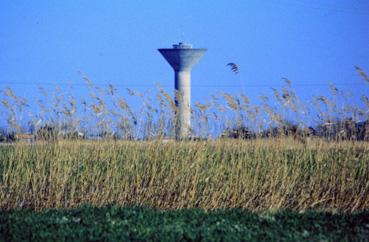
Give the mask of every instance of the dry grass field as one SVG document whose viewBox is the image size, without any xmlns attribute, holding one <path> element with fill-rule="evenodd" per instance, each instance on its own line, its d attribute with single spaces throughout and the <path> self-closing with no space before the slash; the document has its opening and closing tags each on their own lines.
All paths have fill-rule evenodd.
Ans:
<svg viewBox="0 0 369 242">
<path fill-rule="evenodd" d="M 99 206 L 114 204 L 121 206 L 130 205 L 146 205 L 152 207 L 168 209 L 193 208 L 193 207 L 211 210 L 222 208 L 243 208 L 254 211 L 297 210 L 316 209 L 320 210 L 348 212 L 364 210 L 369 207 L 369 142 L 330 142 L 319 139 L 308 140 L 305 144 L 290 138 L 281 139 L 232 140 L 164 142 L 160 141 L 61 141 L 52 143 L 38 142 L 31 144 L 19 143 L 0 147 L 0 207 L 5 210 L 24 208 L 39 210 L 47 208 L 68 208 L 88 204 Z"/>
</svg>

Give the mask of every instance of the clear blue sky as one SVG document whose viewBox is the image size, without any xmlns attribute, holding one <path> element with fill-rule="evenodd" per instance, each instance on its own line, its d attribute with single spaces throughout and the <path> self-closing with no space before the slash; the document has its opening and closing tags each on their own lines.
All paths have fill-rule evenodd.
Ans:
<svg viewBox="0 0 369 242">
<path fill-rule="evenodd" d="M 236 93 L 243 89 L 253 99 L 260 95 L 270 94 L 270 87 L 277 87 L 284 83 L 280 77 L 287 77 L 293 81 L 297 93 L 303 97 L 328 93 L 327 81 L 339 84 L 339 88 L 350 90 L 355 95 L 367 93 L 369 89 L 353 69 L 355 64 L 369 72 L 369 0 L 266 0 L 182 1 L 177 0 L 147 1 L 137 0 L 133 1 L 51 0 L 0 0 L 0 88 L 7 86 L 30 99 L 37 98 L 38 85 L 51 88 L 56 84 L 64 85 L 69 84 L 75 85 L 74 92 L 79 96 L 79 89 L 83 83 L 79 71 L 89 76 L 95 85 L 116 84 L 123 92 L 125 87 L 141 90 L 152 88 L 158 83 L 171 93 L 173 88 L 173 73 L 170 67 L 158 53 L 157 48 L 170 46 L 174 43 L 183 40 L 192 43 L 196 47 L 208 48 L 208 52 L 194 69 L 192 79 L 192 102 L 200 101 L 204 98 L 221 91 Z M 229 61 L 240 64 L 240 75 L 234 75 L 226 65 Z"/>
</svg>

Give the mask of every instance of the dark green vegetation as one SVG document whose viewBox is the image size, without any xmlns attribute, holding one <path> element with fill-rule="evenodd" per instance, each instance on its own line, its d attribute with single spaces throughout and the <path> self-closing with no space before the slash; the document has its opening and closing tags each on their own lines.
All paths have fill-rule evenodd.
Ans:
<svg viewBox="0 0 369 242">
<path fill-rule="evenodd" d="M 272 241 L 352 241 L 367 240 L 369 236 L 369 212 L 365 212 L 350 214 L 337 214 L 313 212 L 304 212 L 252 213 L 241 209 L 219 210 L 211 212 L 195 209 L 167 211 L 138 207 L 122 208 L 110 206 L 100 208 L 89 207 L 67 210 L 45 210 L 41 212 L 28 211 L 24 210 L 20 211 L 0 212 L 0 239 L 6 241 L 120 241 L 124 240 L 145 241 L 257 241 L 265 240 Z"/>
</svg>

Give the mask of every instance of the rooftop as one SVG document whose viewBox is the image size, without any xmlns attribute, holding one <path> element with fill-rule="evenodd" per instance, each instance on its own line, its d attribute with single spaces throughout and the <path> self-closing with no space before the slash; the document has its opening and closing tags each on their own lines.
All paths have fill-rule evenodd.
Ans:
<svg viewBox="0 0 369 242">
<path fill-rule="evenodd" d="M 192 49 L 192 45 L 188 43 L 179 42 L 178 44 L 173 44 L 173 48 L 176 49 Z"/>
</svg>

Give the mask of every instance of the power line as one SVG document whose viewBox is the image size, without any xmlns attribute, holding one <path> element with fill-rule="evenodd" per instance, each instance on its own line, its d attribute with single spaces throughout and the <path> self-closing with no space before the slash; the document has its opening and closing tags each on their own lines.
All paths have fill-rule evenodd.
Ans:
<svg viewBox="0 0 369 242">
<path fill-rule="evenodd" d="M 29 86 L 29 85 L 38 87 L 49 86 L 63 86 L 74 87 L 79 86 L 88 88 L 86 84 L 74 83 L 75 84 L 67 83 L 29 83 L 25 82 L 21 83 L 20 82 L 16 83 L 12 82 L 2 82 L 0 85 L 5 86 L 9 85 L 10 86 Z M 249 88 L 256 87 L 282 87 L 286 85 L 280 84 L 271 85 L 269 84 L 251 84 L 247 85 L 235 84 L 192 84 L 192 87 L 208 88 L 215 87 L 251 87 Z M 121 87 L 125 88 L 136 87 L 155 87 L 159 86 L 164 87 L 173 87 L 173 85 L 165 84 L 167 85 L 157 84 L 121 84 L 105 83 L 101 83 L 96 85 L 94 83 L 91 87 L 105 88 L 111 85 L 114 87 Z M 293 84 L 292 82 L 292 87 L 309 87 L 328 86 L 328 83 L 299 83 Z M 355 82 L 351 83 L 345 82 L 347 83 L 333 83 L 333 85 L 338 86 L 365 86 L 369 84 L 361 82 Z"/>
</svg>

